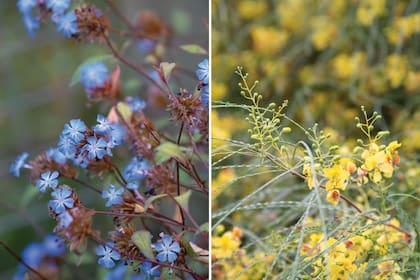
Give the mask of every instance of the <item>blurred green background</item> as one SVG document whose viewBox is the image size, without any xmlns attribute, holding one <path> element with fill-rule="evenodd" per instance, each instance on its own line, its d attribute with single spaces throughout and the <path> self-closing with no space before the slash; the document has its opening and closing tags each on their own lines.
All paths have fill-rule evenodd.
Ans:
<svg viewBox="0 0 420 280">
<path fill-rule="evenodd" d="M 82 118 L 89 125 L 94 124 L 97 113 L 107 113 L 101 105 L 93 105 L 92 109 L 86 106 L 86 96 L 81 84 L 69 88 L 69 82 L 75 69 L 86 59 L 94 55 L 109 53 L 103 45 L 76 42 L 62 38 L 51 23 L 41 25 L 34 38 L 29 37 L 24 27 L 21 15 L 17 9 L 15 1 L 0 1 L 0 17 L 2 21 L 0 28 L 0 174 L 1 187 L 0 208 L 0 239 L 4 241 L 19 254 L 28 242 L 41 242 L 43 236 L 54 228 L 54 221 L 48 217 L 47 203 L 49 197 L 35 195 L 32 199 L 30 193 L 35 188 L 30 185 L 26 171 L 18 180 L 8 173 L 9 166 L 17 155 L 27 150 L 32 158 L 51 146 L 55 146 L 64 124 L 73 118 Z M 150 10 L 158 14 L 165 23 L 171 26 L 175 33 L 173 46 L 195 43 L 207 49 L 208 43 L 208 29 L 205 24 L 208 20 L 208 1 L 185 0 L 181 1 L 145 1 L 125 0 L 116 2 L 127 18 L 134 21 L 139 11 Z M 195 71 L 197 63 L 205 57 L 186 53 L 174 46 L 167 54 L 173 61 L 181 63 L 183 67 Z M 2 248 L 0 252 L 0 279 L 10 279 L 17 266 L 17 261 Z M 126 94 L 139 96 L 146 99 L 143 92 L 144 84 L 133 71 L 121 65 L 122 69 L 122 80 L 135 78 L 137 80 Z M 106 5 L 104 1 L 88 1 L 96 4 L 110 16 L 113 27 L 124 29 L 124 25 Z M 134 42 L 128 50 L 129 57 L 140 64 L 142 58 Z M 197 82 L 191 77 L 182 77 L 185 88 L 192 91 Z M 79 189 L 80 195 L 88 203 L 97 198 Z M 200 211 L 200 220 L 207 220 L 208 211 Z"/>
</svg>

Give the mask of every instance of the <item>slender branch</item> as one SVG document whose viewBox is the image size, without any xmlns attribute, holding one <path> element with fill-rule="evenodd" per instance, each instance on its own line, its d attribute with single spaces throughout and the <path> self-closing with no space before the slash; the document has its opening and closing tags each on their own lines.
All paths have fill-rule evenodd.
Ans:
<svg viewBox="0 0 420 280">
<path fill-rule="evenodd" d="M 40 278 L 44 280 L 49 280 L 45 277 L 39 272 L 30 266 L 15 252 L 11 249 L 5 241 L 1 240 L 0 239 L 0 244 L 19 262 L 23 264 L 26 268 L 35 274 Z"/>
<path fill-rule="evenodd" d="M 179 163 L 180 162 L 176 161 L 176 165 L 177 183 L 177 194 L 178 196 L 181 195 L 180 184 L 180 176 Z M 178 146 L 179 145 L 182 137 L 182 134 L 184 126 L 184 122 L 182 122 L 177 141 Z M 184 214 L 182 210 L 182 208 L 180 208 L 180 212 L 182 224 L 185 225 L 185 219 Z"/>
<path fill-rule="evenodd" d="M 119 53 L 113 45 L 107 35 L 103 35 L 103 39 L 104 38 L 106 43 L 115 57 L 123 63 L 125 64 L 143 76 L 151 82 L 156 86 L 163 92 L 166 92 L 166 89 L 161 86 L 163 85 L 160 84 L 152 78 L 142 66 L 134 64 L 129 60 Z"/>
<path fill-rule="evenodd" d="M 107 4 L 120 19 L 126 24 L 128 28 L 132 30 L 136 28 L 135 27 L 128 19 L 120 10 L 115 3 L 111 0 L 106 0 Z"/>
<path fill-rule="evenodd" d="M 102 194 L 102 191 L 86 182 L 83 181 L 77 178 L 68 178 L 90 189 L 100 194 Z"/>
</svg>

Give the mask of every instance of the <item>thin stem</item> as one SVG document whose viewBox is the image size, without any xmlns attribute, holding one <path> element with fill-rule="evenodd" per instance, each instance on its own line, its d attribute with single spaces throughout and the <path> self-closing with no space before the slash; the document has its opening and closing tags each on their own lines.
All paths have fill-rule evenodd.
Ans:
<svg viewBox="0 0 420 280">
<path fill-rule="evenodd" d="M 102 194 L 102 191 L 86 182 L 83 181 L 77 178 L 68 178 L 90 189 L 96 192 L 97 193 Z"/>
<path fill-rule="evenodd" d="M 104 38 L 106 43 L 115 57 L 123 63 L 125 64 L 143 76 L 151 82 L 161 90 L 163 91 L 161 92 L 166 92 L 165 88 L 164 88 L 156 81 L 152 78 L 142 66 L 133 64 L 133 63 L 118 52 L 112 44 L 110 40 L 107 35 L 103 35 L 103 39 Z"/>
<path fill-rule="evenodd" d="M 180 162 L 176 161 L 176 165 L 177 183 L 177 194 L 178 196 L 181 195 L 180 184 L 180 176 L 179 163 Z M 182 134 L 184 126 L 184 122 L 182 122 L 181 125 L 177 141 L 178 146 L 179 145 L 182 137 Z M 185 225 L 185 221 L 184 212 L 183 214 L 182 208 L 180 208 L 180 212 L 182 224 Z"/>
<path fill-rule="evenodd" d="M 0 239 L 0 244 L 19 262 L 25 266 L 26 268 L 35 274 L 40 278 L 44 280 L 49 280 L 45 277 L 39 272 L 30 266 L 15 252 L 11 249 L 5 241 L 1 240 Z"/>
<path fill-rule="evenodd" d="M 110 7 L 117 16 L 122 19 L 122 21 L 126 24 L 128 28 L 132 30 L 136 28 L 134 26 L 128 19 L 113 2 L 112 0 L 106 0 L 108 6 L 110 6 Z"/>
</svg>

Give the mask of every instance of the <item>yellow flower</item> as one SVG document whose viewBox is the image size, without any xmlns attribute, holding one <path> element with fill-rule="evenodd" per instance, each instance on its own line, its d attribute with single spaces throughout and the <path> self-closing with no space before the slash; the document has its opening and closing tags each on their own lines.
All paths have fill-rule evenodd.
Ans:
<svg viewBox="0 0 420 280">
<path fill-rule="evenodd" d="M 385 15 L 386 13 L 386 0 L 364 0 L 358 8 L 357 11 L 357 18 L 358 22 L 365 26 L 367 26 L 371 25 L 373 21 L 376 17 Z"/>
<path fill-rule="evenodd" d="M 226 84 L 217 82 L 213 82 L 212 87 L 212 99 L 218 101 L 218 100 L 222 100 L 226 95 L 227 91 L 227 87 Z"/>
<path fill-rule="evenodd" d="M 401 145 L 396 141 L 392 141 L 389 145 L 386 150 L 379 151 L 379 147 L 375 143 L 371 143 L 368 150 L 364 151 L 361 156 L 365 161 L 361 168 L 369 172 L 369 176 L 374 183 L 377 184 L 382 180 L 382 175 L 386 178 L 391 178 L 394 170 L 393 164 L 398 163 L 399 159 L 397 152 L 395 150 Z M 391 152 L 392 151 L 394 155 L 394 161 Z"/>
<path fill-rule="evenodd" d="M 328 179 L 325 188 L 328 192 L 329 191 L 333 189 L 340 189 L 345 190 L 346 187 L 350 176 L 350 173 L 340 165 L 336 163 L 333 167 L 329 168 L 324 168 L 323 170 L 324 174 Z"/>
<path fill-rule="evenodd" d="M 212 239 L 212 254 L 215 258 L 219 259 L 220 258 L 228 258 L 232 256 L 232 254 L 238 250 L 241 243 L 240 238 L 237 233 L 236 235 L 231 231 L 227 231 L 221 236 L 213 236 Z"/>
<path fill-rule="evenodd" d="M 217 175 L 217 177 L 212 180 L 212 199 L 214 199 L 225 189 L 228 182 L 233 180 L 237 177 L 233 169 L 231 169 L 225 168 L 227 169 L 222 169 Z"/>
<path fill-rule="evenodd" d="M 329 18 L 325 17 L 316 17 L 313 21 L 314 30 L 312 36 L 311 35 L 312 42 L 316 50 L 323 50 L 330 46 L 335 40 L 335 36 L 337 33 L 337 28 L 335 24 Z"/>
<path fill-rule="evenodd" d="M 390 54 L 386 59 L 386 61 L 384 67 L 384 74 L 387 79 L 389 82 L 392 88 L 396 88 L 402 85 L 404 82 L 407 76 L 410 69 L 410 67 L 407 58 L 404 56 L 394 54 Z"/>
<path fill-rule="evenodd" d="M 240 1 L 238 7 L 238 12 L 240 16 L 241 17 L 247 20 L 259 17 L 263 15 L 263 14 L 267 12 L 267 3 L 263 1 L 247 0 L 243 1 Z"/>
<path fill-rule="evenodd" d="M 366 57 L 365 53 L 361 52 L 357 52 L 351 55 L 344 54 L 340 54 L 333 59 L 332 62 L 333 67 L 338 78 L 345 80 L 349 79 L 353 76 L 359 75 L 364 66 L 366 61 Z"/>
<path fill-rule="evenodd" d="M 327 194 L 326 200 L 330 203 L 335 206 L 338 204 L 340 198 L 340 194 L 339 190 L 333 189 L 334 190 L 330 190 Z"/>
<path fill-rule="evenodd" d="M 283 47 L 287 41 L 289 36 L 285 30 L 280 30 L 274 27 L 268 27 L 258 26 L 251 29 L 251 35 L 253 43 L 253 48 L 257 53 L 265 55 L 272 55 L 279 51 Z"/>
<path fill-rule="evenodd" d="M 306 179 L 305 179 L 310 190 L 314 187 L 314 179 L 312 171 L 312 168 L 310 163 L 305 163 L 303 167 L 303 169 L 302 173 L 305 177 L 306 175 Z M 318 170 L 320 166 L 319 164 L 315 164 L 314 167 L 315 171 L 317 171 Z"/>
<path fill-rule="evenodd" d="M 353 173 L 357 171 L 357 167 L 353 160 L 349 158 L 341 158 L 339 161 L 339 163 L 344 169 L 345 170 L 349 172 L 349 173 Z"/>
</svg>

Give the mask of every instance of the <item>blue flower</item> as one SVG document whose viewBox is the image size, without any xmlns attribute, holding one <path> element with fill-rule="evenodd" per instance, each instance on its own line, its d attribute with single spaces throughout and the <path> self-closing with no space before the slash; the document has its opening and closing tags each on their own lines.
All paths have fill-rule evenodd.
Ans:
<svg viewBox="0 0 420 280">
<path fill-rule="evenodd" d="M 147 174 L 150 167 L 149 165 L 143 158 L 139 159 L 135 157 L 130 160 L 130 161 L 125 168 L 123 174 L 124 179 L 128 182 L 130 182 L 143 179 Z"/>
<path fill-rule="evenodd" d="M 74 220 L 72 215 L 67 211 L 65 211 L 58 215 L 58 220 L 59 222 L 57 228 L 60 229 L 64 229 L 69 227 L 73 221 Z"/>
<path fill-rule="evenodd" d="M 80 80 L 83 85 L 88 89 L 94 89 L 99 86 L 103 85 L 103 84 L 108 78 L 108 70 L 106 66 L 103 62 L 92 62 L 94 63 L 87 64 L 82 67 L 80 74 Z"/>
<path fill-rule="evenodd" d="M 115 123 L 117 124 L 111 124 L 111 129 L 108 134 L 110 144 L 113 147 L 123 144 L 125 139 L 126 131 L 123 125 Z"/>
<path fill-rule="evenodd" d="M 51 159 L 56 162 L 63 165 L 66 163 L 67 159 L 67 158 L 59 149 L 55 148 L 49 148 L 46 153 L 46 157 L 47 159 Z"/>
<path fill-rule="evenodd" d="M 111 242 L 106 242 L 107 246 L 101 245 L 100 244 L 96 251 L 96 255 L 100 256 L 104 256 L 103 257 L 98 259 L 98 264 L 99 264 L 103 267 L 108 269 L 114 267 L 115 265 L 114 261 L 119 260 L 121 257 L 119 252 L 115 250 L 112 249 L 113 245 Z"/>
<path fill-rule="evenodd" d="M 59 188 L 51 193 L 51 194 L 54 199 L 49 201 L 49 204 L 51 208 L 56 214 L 60 214 L 67 210 L 66 209 L 66 208 L 70 208 L 70 209 L 74 207 L 74 200 L 71 196 L 72 194 L 72 190 L 67 188 Z"/>
<path fill-rule="evenodd" d="M 20 0 L 17 2 L 17 6 L 19 10 L 22 14 L 27 14 L 31 13 L 31 11 L 37 4 L 37 0 Z"/>
<path fill-rule="evenodd" d="M 87 138 L 87 142 L 88 143 L 83 146 L 82 151 L 87 151 L 88 153 L 88 160 L 92 160 L 96 158 L 98 159 L 102 159 L 107 153 L 107 145 L 106 141 L 102 138 L 96 138 L 95 136 L 91 136 Z"/>
<path fill-rule="evenodd" d="M 39 20 L 33 17 L 31 14 L 27 13 L 23 15 L 23 21 L 26 29 L 28 33 L 31 37 L 34 37 L 35 33 L 34 30 L 39 29 L 40 25 Z"/>
<path fill-rule="evenodd" d="M 77 149 L 74 140 L 67 135 L 63 133 L 60 136 L 58 144 L 58 150 L 68 159 L 73 159 L 75 155 Z"/>
<path fill-rule="evenodd" d="M 196 70 L 196 75 L 199 81 L 200 81 L 205 84 L 208 84 L 209 82 L 209 62 L 207 58 L 206 58 L 198 64 L 198 70 Z"/>
<path fill-rule="evenodd" d="M 178 258 L 177 253 L 181 252 L 180 251 L 180 246 L 178 242 L 174 241 L 173 240 L 171 236 L 167 236 L 163 235 L 162 240 L 162 242 L 159 242 L 155 243 L 155 248 L 158 253 L 156 257 L 156 259 L 160 261 L 161 262 L 168 262 L 172 263 Z"/>
<path fill-rule="evenodd" d="M 148 53 L 152 51 L 155 46 L 155 42 L 153 40 L 147 39 L 142 39 L 137 42 L 138 49 L 139 49 L 141 53 Z"/>
<path fill-rule="evenodd" d="M 31 267 L 35 269 L 39 266 L 42 260 L 46 254 L 45 253 L 44 246 L 40 243 L 31 243 L 26 246 L 22 252 L 22 258 L 25 263 Z"/>
<path fill-rule="evenodd" d="M 44 238 L 43 245 L 46 254 L 50 256 L 56 257 L 62 255 L 66 249 L 64 240 L 60 237 L 55 234 L 49 234 Z"/>
<path fill-rule="evenodd" d="M 142 275 L 143 273 L 146 277 L 147 280 L 149 276 L 150 277 L 160 277 L 160 272 L 158 269 L 159 266 L 154 266 L 153 268 L 153 264 L 151 262 L 145 261 L 143 262 L 142 263 Z"/>
<path fill-rule="evenodd" d="M 77 33 L 78 29 L 78 25 L 77 18 L 74 12 L 71 11 L 64 15 L 59 16 L 56 23 L 57 25 L 57 30 L 58 32 L 62 32 L 65 38 L 69 38 L 76 33 Z"/>
<path fill-rule="evenodd" d="M 27 152 L 23 152 L 22 154 L 18 156 L 10 166 L 9 168 L 9 172 L 16 177 L 19 177 L 20 175 L 20 170 L 25 164 L 25 162 L 29 155 Z"/>
<path fill-rule="evenodd" d="M 71 138 L 76 144 L 84 138 L 84 132 L 85 132 L 87 128 L 85 124 L 82 120 L 78 119 L 73 119 L 67 124 L 65 124 L 62 134 L 67 136 Z"/>
<path fill-rule="evenodd" d="M 124 275 L 126 274 L 127 270 L 127 266 L 122 262 L 115 267 L 115 269 L 111 270 L 107 273 L 103 279 L 104 280 L 111 280 L 120 279 L 124 279 Z"/>
<path fill-rule="evenodd" d="M 71 0 L 46 0 L 46 4 L 47 8 L 53 9 L 52 10 L 54 14 L 60 14 L 64 12 L 67 8 L 69 8 Z"/>
<path fill-rule="evenodd" d="M 200 96 L 202 103 L 203 104 L 207 107 L 208 107 L 209 101 L 209 88 L 208 83 L 207 85 L 203 85 L 202 90 L 202 92 Z"/>
<path fill-rule="evenodd" d="M 40 192 L 45 192 L 47 188 L 51 188 L 54 189 L 57 187 L 58 183 L 58 179 L 59 173 L 56 171 L 52 172 L 52 174 L 49 170 L 41 174 L 41 178 L 37 180 L 37 187 L 39 188 Z"/>
<path fill-rule="evenodd" d="M 99 134 L 103 134 L 108 133 L 111 129 L 111 124 L 107 118 L 100 114 L 97 115 L 97 120 L 98 124 L 93 127 L 94 132 Z"/>
<path fill-rule="evenodd" d="M 116 189 L 114 185 L 110 184 L 109 189 L 109 191 L 105 190 L 103 190 L 102 194 L 102 198 L 104 198 L 108 199 L 108 200 L 105 206 L 108 207 L 109 207 L 112 205 L 118 204 L 122 203 L 123 200 L 121 195 L 123 194 L 124 190 L 123 188 Z"/>
<path fill-rule="evenodd" d="M 138 112 L 142 110 L 146 107 L 146 102 L 138 97 L 130 97 L 132 96 L 126 98 L 127 102 L 132 112 Z"/>
</svg>

